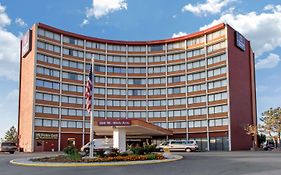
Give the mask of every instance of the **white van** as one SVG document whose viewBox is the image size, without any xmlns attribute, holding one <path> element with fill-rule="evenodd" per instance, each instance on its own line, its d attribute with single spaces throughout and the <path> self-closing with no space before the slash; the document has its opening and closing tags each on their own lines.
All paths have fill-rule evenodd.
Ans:
<svg viewBox="0 0 281 175">
<path fill-rule="evenodd" d="M 157 145 L 157 149 L 160 151 L 163 151 L 165 147 L 166 148 L 167 148 L 171 151 L 184 151 L 189 152 L 194 151 L 198 151 L 198 146 L 195 140 L 169 140 L 171 141 L 166 141 L 162 143 L 158 146 Z"/>
<path fill-rule="evenodd" d="M 90 148 L 90 144 L 93 144 L 93 148 L 94 150 L 101 149 L 109 149 L 109 150 L 113 148 L 113 139 L 106 138 L 104 139 L 94 139 L 91 143 L 89 142 L 83 146 L 81 147 L 81 151 L 84 152 L 89 153 Z"/>
</svg>

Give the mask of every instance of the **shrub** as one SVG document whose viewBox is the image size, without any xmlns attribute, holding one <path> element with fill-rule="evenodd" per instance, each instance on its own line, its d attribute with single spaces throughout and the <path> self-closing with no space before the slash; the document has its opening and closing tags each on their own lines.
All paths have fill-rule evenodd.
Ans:
<svg viewBox="0 0 281 175">
<path fill-rule="evenodd" d="M 67 153 L 67 157 L 72 161 L 77 161 L 81 160 L 81 155 L 80 155 L 78 150 L 73 146 L 75 145 L 70 145 L 68 146 L 63 150 L 66 155 Z"/>
<path fill-rule="evenodd" d="M 156 159 L 156 155 L 154 154 L 149 154 L 147 155 L 146 156 L 147 160 L 155 160 Z"/>
<path fill-rule="evenodd" d="M 145 144 L 144 149 L 145 154 L 148 154 L 156 151 L 156 146 L 154 145 L 146 145 Z"/>
<path fill-rule="evenodd" d="M 129 155 L 128 152 L 124 152 L 120 153 L 120 156 L 128 156 Z"/>
<path fill-rule="evenodd" d="M 145 153 L 144 148 L 140 147 L 133 147 L 129 149 L 134 153 L 132 154 L 139 155 L 144 155 L 144 151 Z"/>
</svg>

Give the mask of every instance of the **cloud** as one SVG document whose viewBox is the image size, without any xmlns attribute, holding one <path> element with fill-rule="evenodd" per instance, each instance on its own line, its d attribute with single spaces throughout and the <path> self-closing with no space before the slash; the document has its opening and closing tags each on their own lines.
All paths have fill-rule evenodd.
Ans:
<svg viewBox="0 0 281 175">
<path fill-rule="evenodd" d="M 92 3 L 92 7 L 90 8 L 87 7 L 86 10 L 86 19 L 81 23 L 84 25 L 89 24 L 89 19 L 93 17 L 93 15 L 96 19 L 100 19 L 102 17 L 114 12 L 122 10 L 127 10 L 128 5 L 127 4 L 126 0 L 93 0 Z"/>
<path fill-rule="evenodd" d="M 1 5 L 1 2 L 0 4 L 0 29 L 6 26 L 7 24 L 8 26 L 11 22 L 11 21 L 7 14 L 5 13 L 6 7 Z"/>
<path fill-rule="evenodd" d="M 20 41 L 19 37 L 8 31 L 6 27 L 10 25 L 11 23 L 11 19 L 10 19 L 5 11 L 7 7 L 0 5 L 0 77 L 3 77 L 10 80 L 17 81 L 18 81 L 19 67 L 19 49 Z"/>
<path fill-rule="evenodd" d="M 84 19 L 82 23 L 79 25 L 82 27 L 88 24 L 89 24 L 89 20 L 88 19 Z"/>
<path fill-rule="evenodd" d="M 184 6 L 182 9 L 183 12 L 187 11 L 199 16 L 202 15 L 207 16 L 209 14 L 216 14 L 221 12 L 222 8 L 228 6 L 230 2 L 235 1 L 236 0 L 208 0 L 204 3 L 198 3 L 195 5 L 190 4 L 190 3 Z"/>
<path fill-rule="evenodd" d="M 172 36 L 172 38 L 180 37 L 188 34 L 184 32 L 177 32 L 179 33 L 174 33 Z"/>
<path fill-rule="evenodd" d="M 229 13 L 221 15 L 221 17 L 211 22 L 211 23 L 200 28 L 202 30 L 220 23 L 228 23 L 250 40 L 257 57 L 263 54 L 263 53 L 272 51 L 276 48 L 281 46 L 281 6 L 269 6 L 264 6 L 266 10 L 260 13 L 255 12 L 251 12 L 244 14 L 235 14 L 234 11 L 230 11 Z"/>
<path fill-rule="evenodd" d="M 280 60 L 280 56 L 272 53 L 270 53 L 266 58 L 257 60 L 257 64 L 256 62 L 255 67 L 257 69 L 268 69 L 277 67 L 281 59 Z"/>
<path fill-rule="evenodd" d="M 20 18 L 16 18 L 15 23 L 21 27 L 27 27 L 27 25 L 24 20 Z"/>
<path fill-rule="evenodd" d="M 8 92 L 6 96 L 2 96 L 2 100 L 0 102 L 0 106 L 1 120 L 2 120 L 0 123 L 0 138 L 3 137 L 4 137 L 6 131 L 12 126 L 18 127 L 17 126 L 17 122 L 18 96 L 18 89 L 14 89 L 9 92 Z"/>
</svg>

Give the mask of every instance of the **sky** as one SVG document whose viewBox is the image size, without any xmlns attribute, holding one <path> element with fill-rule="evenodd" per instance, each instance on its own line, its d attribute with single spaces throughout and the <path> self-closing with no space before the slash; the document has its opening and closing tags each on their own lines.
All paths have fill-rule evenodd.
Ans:
<svg viewBox="0 0 281 175">
<path fill-rule="evenodd" d="M 100 38 L 122 40 L 154 40 L 174 37 L 198 31 L 210 26 L 223 22 L 227 23 L 244 35 L 251 43 L 256 55 L 256 76 L 257 96 L 258 118 L 260 118 L 262 113 L 271 107 L 276 107 L 281 106 L 281 66 L 280 62 L 281 50 L 281 2 L 277 0 L 175 0 L 85 0 L 50 0 L 46 1 L 30 0 L 0 0 L 0 116 L 0 138 L 4 137 L 4 133 L 12 126 L 17 126 L 18 107 L 19 47 L 20 39 L 25 32 L 35 23 L 40 22 L 65 30 L 77 33 Z"/>
</svg>

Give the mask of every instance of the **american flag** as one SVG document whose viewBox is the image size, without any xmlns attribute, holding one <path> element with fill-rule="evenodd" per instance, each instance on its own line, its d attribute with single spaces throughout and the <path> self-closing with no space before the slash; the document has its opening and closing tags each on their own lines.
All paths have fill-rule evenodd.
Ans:
<svg viewBox="0 0 281 175">
<path fill-rule="evenodd" d="M 92 81 L 92 65 L 91 65 L 88 78 L 86 85 L 85 93 L 86 103 L 86 108 L 89 114 L 90 114 L 91 110 L 92 111 L 91 107 L 92 109 L 92 90 L 93 86 Z"/>
</svg>

